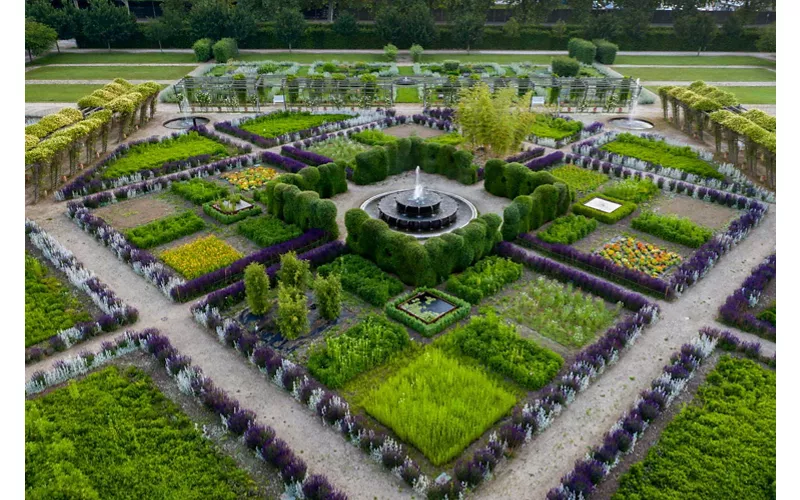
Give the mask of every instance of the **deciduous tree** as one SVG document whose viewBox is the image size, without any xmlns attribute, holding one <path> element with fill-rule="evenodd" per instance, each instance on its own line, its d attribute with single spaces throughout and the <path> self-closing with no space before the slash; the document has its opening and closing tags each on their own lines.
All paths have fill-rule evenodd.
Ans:
<svg viewBox="0 0 800 500">
<path fill-rule="evenodd" d="M 86 38 L 96 43 L 104 43 L 110 51 L 113 42 L 127 39 L 136 31 L 135 17 L 124 7 L 117 7 L 109 0 L 90 0 L 89 9 L 81 11 L 83 33 Z"/>
<path fill-rule="evenodd" d="M 26 20 L 25 27 L 25 47 L 28 53 L 30 60 L 39 55 L 47 51 L 57 41 L 57 33 L 53 28 L 38 22 L 31 20 Z"/>
<path fill-rule="evenodd" d="M 292 45 L 296 45 L 300 40 L 305 32 L 306 28 L 306 22 L 304 17 L 300 11 L 295 9 L 283 9 L 277 14 L 275 27 L 277 36 L 288 48 L 291 53 Z"/>
</svg>

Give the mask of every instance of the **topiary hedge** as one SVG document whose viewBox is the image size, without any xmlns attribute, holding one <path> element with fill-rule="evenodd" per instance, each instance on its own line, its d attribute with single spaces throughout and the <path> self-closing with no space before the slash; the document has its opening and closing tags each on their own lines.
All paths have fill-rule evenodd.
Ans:
<svg viewBox="0 0 800 500">
<path fill-rule="evenodd" d="M 580 70 L 580 64 L 577 59 L 563 56 L 559 56 L 551 58 L 551 70 L 553 74 L 562 77 L 573 77 L 577 76 Z"/>
<path fill-rule="evenodd" d="M 214 43 L 212 48 L 214 59 L 219 63 L 225 63 L 230 59 L 234 59 L 238 57 L 239 53 L 238 45 L 236 40 L 232 38 L 224 38 Z"/>
<path fill-rule="evenodd" d="M 584 197 L 572 206 L 573 213 L 583 215 L 594 218 L 606 224 L 612 224 L 620 220 L 633 212 L 638 207 L 635 203 L 610 197 L 598 193 L 594 193 Z M 608 213 L 586 206 L 583 204 L 590 201 L 594 198 L 599 198 L 622 205 L 612 212 Z"/>
<path fill-rule="evenodd" d="M 571 38 L 568 43 L 568 53 L 569 57 L 574 58 L 580 62 L 590 65 L 594 62 L 596 54 L 597 48 L 593 42 L 578 38 Z"/>
<path fill-rule="evenodd" d="M 291 173 L 283 174 L 267 182 L 264 190 L 253 194 L 256 200 L 266 204 L 272 214 L 272 199 L 275 188 L 278 184 L 290 184 L 296 186 L 302 191 L 313 191 L 319 194 L 320 198 L 329 198 L 337 194 L 348 191 L 344 164 L 330 163 L 318 167 L 308 166 L 302 169 L 297 173 Z"/>
<path fill-rule="evenodd" d="M 194 50 L 195 57 L 198 62 L 205 62 L 210 60 L 213 54 L 212 48 L 213 40 L 209 38 L 204 38 L 196 41 L 192 46 L 193 52 Z"/>
<path fill-rule="evenodd" d="M 504 209 L 503 217 L 502 234 L 504 240 L 509 241 L 516 239 L 519 234 L 526 233 L 537 228 L 561 215 L 565 215 L 574 199 L 574 192 L 565 183 L 557 182 L 553 184 L 544 184 L 537 187 L 530 196 L 526 195 L 517 196 L 511 204 Z"/>
<path fill-rule="evenodd" d="M 338 238 L 339 230 L 336 221 L 337 211 L 336 206 L 332 201 L 320 198 L 320 194 L 312 190 L 302 190 L 298 185 L 286 182 L 273 182 L 268 183 L 266 193 L 259 193 L 259 199 L 267 205 L 267 212 L 288 223 L 296 225 L 304 231 L 313 228 L 321 229 L 329 233 L 333 239 Z M 281 178 L 297 181 L 299 174 L 287 174 Z"/>
<path fill-rule="evenodd" d="M 372 218 L 362 209 L 350 209 L 345 216 L 345 225 L 347 229 L 347 244 L 353 252 L 374 262 L 383 270 L 397 275 L 404 283 L 414 286 L 432 286 L 445 280 L 451 273 L 463 270 L 484 256 L 489 254 L 501 238 L 499 230 L 502 221 L 497 214 L 485 214 L 473 220 L 465 226 L 446 234 L 428 239 L 424 245 L 412 236 L 391 230 L 384 221 Z"/>
<path fill-rule="evenodd" d="M 596 46 L 596 60 L 603 64 L 610 65 L 614 63 L 617 53 L 619 48 L 617 44 L 612 43 L 604 39 L 596 39 L 591 42 Z"/>
</svg>

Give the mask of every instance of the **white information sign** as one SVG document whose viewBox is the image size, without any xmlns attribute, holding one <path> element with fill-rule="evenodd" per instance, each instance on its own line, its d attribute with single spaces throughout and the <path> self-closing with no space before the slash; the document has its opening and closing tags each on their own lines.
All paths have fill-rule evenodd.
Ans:
<svg viewBox="0 0 800 500">
<path fill-rule="evenodd" d="M 597 197 L 584 204 L 585 206 L 601 211 L 605 213 L 612 213 L 622 205 Z"/>
<path fill-rule="evenodd" d="M 542 105 L 544 105 L 545 101 L 545 97 L 543 96 L 532 96 L 531 99 L 531 106 Z"/>
</svg>

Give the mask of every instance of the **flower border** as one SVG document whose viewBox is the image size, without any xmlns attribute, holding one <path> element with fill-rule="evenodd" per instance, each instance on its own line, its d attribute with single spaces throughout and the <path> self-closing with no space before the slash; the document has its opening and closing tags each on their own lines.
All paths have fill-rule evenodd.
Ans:
<svg viewBox="0 0 800 500">
<path fill-rule="evenodd" d="M 772 254 L 766 258 L 758 265 L 752 269 L 751 273 L 744 281 L 741 286 L 728 296 L 725 303 L 720 307 L 718 312 L 721 322 L 774 342 L 776 338 L 776 327 L 770 323 L 759 319 L 749 311 L 758 301 L 762 293 L 767 286 L 776 276 L 776 254 Z"/>
</svg>

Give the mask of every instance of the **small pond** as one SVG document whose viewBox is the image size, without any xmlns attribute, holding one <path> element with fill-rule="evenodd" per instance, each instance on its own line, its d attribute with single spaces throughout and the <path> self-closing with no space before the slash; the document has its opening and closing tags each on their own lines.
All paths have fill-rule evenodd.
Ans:
<svg viewBox="0 0 800 500">
<path fill-rule="evenodd" d="M 397 305 L 399 309 L 413 316 L 427 324 L 434 323 L 443 316 L 457 308 L 455 305 L 428 292 L 423 292 L 413 297 L 402 303 Z"/>
</svg>

